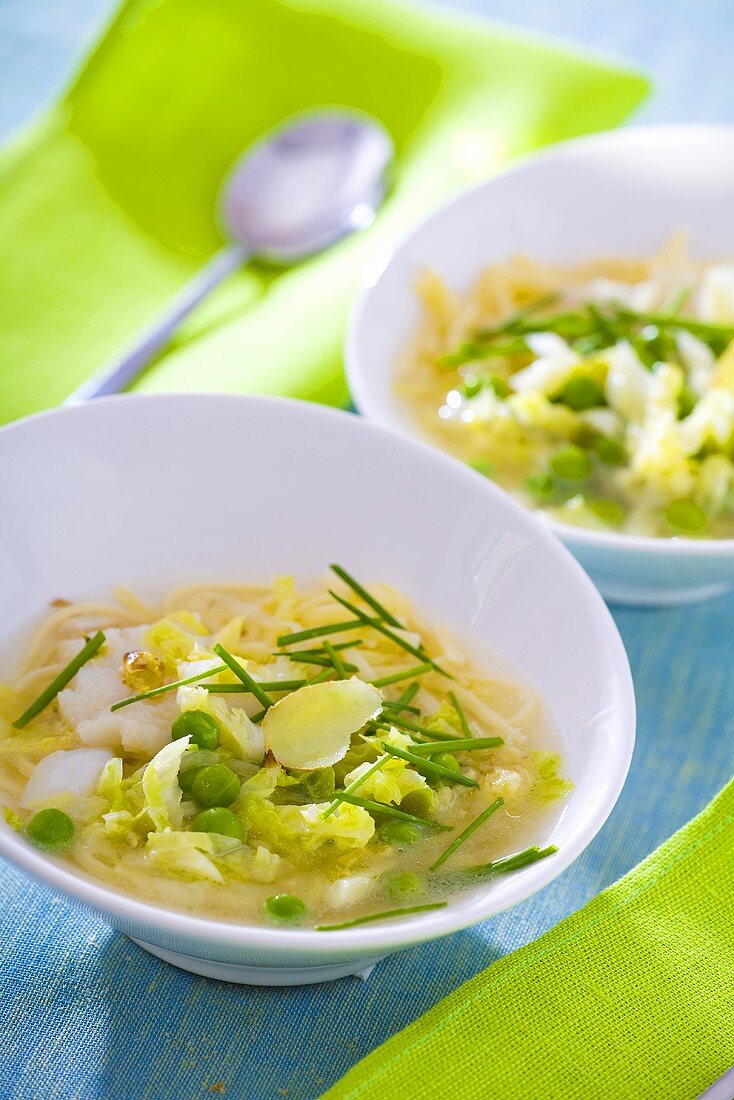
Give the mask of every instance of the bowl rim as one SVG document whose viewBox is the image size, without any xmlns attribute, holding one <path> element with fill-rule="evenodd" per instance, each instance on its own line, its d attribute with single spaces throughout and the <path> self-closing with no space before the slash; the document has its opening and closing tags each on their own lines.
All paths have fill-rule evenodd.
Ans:
<svg viewBox="0 0 734 1100">
<path fill-rule="evenodd" d="M 452 468 L 454 478 L 471 479 L 473 492 L 497 503 L 519 519 L 522 527 L 533 526 L 536 538 L 556 561 L 575 575 L 578 594 L 588 614 L 600 624 L 606 640 L 610 673 L 617 687 L 615 754 L 610 757 L 606 792 L 577 831 L 577 836 L 550 859 L 540 861 L 507 880 L 502 896 L 487 904 L 487 891 L 474 893 L 475 909 L 469 916 L 451 904 L 465 895 L 452 895 L 446 908 L 420 914 L 408 918 L 325 933 L 310 929 L 282 929 L 210 919 L 139 900 L 66 868 L 62 862 L 35 849 L 6 824 L 0 821 L 0 853 L 38 880 L 114 919 L 194 941 L 295 953 L 321 960 L 330 950 L 371 955 L 430 940 L 475 925 L 525 900 L 560 875 L 594 839 L 619 799 L 630 766 L 636 735 L 636 706 L 629 660 L 614 619 L 593 583 L 569 551 L 519 503 L 488 480 L 479 478 L 463 463 L 428 444 L 344 410 L 275 396 L 192 393 L 119 395 L 97 398 L 85 405 L 64 406 L 31 415 L 0 428 L 0 441 L 42 421 L 93 415 L 93 408 L 120 405 L 133 410 L 137 405 L 206 404 L 238 404 L 244 409 L 281 408 L 292 414 L 313 419 L 317 430 L 329 430 L 330 423 L 351 421 L 353 429 L 378 441 L 386 439 L 420 456 L 421 463 Z"/>
<path fill-rule="evenodd" d="M 699 138 L 728 142 L 734 149 L 734 123 L 684 123 L 640 125 L 607 130 L 566 140 L 525 153 L 515 158 L 489 178 L 467 187 L 446 201 L 382 252 L 363 274 L 348 317 L 344 347 L 345 365 L 349 390 L 358 411 L 371 420 L 422 442 L 427 441 L 419 433 L 400 427 L 382 415 L 383 402 L 373 402 L 368 370 L 360 351 L 362 329 L 368 319 L 372 291 L 400 253 L 421 235 L 451 212 L 484 191 L 490 191 L 496 182 L 571 155 L 593 153 L 600 148 L 631 145 L 639 141 L 650 142 Z M 679 558 L 730 557 L 734 554 L 734 538 L 710 539 L 690 539 L 674 536 L 668 538 L 599 531 L 565 523 L 554 518 L 537 515 L 544 525 L 568 545 L 652 557 L 660 553 Z M 392 396 L 388 404 L 394 409 L 400 408 Z M 521 504 L 529 512 L 536 514 L 534 510 Z"/>
</svg>

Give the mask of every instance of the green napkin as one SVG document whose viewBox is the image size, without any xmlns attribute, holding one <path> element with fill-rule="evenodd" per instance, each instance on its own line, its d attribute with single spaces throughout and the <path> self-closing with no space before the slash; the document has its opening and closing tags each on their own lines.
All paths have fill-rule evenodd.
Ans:
<svg viewBox="0 0 734 1100">
<path fill-rule="evenodd" d="M 628 875 L 534 943 L 498 961 L 364 1059 L 324 1096 L 323 1100 L 391 1100 L 395 1098 L 486 1100 L 490 1097 L 507 1100 L 693 1100 L 734 1062 L 734 781 L 707 808 Z"/>
<path fill-rule="evenodd" d="M 647 88 L 639 74 L 438 9 L 404 7 L 376 0 L 129 0 L 63 100 L 0 160 L 2 274 L 0 278 L 0 422 L 53 405 L 136 334 L 221 243 L 212 213 L 219 182 L 237 153 L 264 130 L 300 108 L 331 103 L 360 107 L 384 121 L 396 141 L 398 156 L 394 190 L 372 229 L 285 273 L 253 268 L 235 275 L 182 327 L 174 343 L 139 385 L 146 390 L 208 390 L 279 393 L 339 404 L 346 398 L 340 352 L 347 307 L 364 265 L 445 196 L 493 171 L 506 157 L 550 141 L 617 124 L 637 105 Z"/>
</svg>

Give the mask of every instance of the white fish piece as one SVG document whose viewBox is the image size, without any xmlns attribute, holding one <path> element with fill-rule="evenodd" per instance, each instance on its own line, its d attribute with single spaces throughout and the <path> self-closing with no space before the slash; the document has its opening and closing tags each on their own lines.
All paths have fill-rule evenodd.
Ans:
<svg viewBox="0 0 734 1100">
<path fill-rule="evenodd" d="M 374 878 L 368 875 L 355 875 L 334 880 L 326 887 L 325 898 L 328 905 L 336 909 L 349 909 L 367 897 L 374 885 Z"/>
<path fill-rule="evenodd" d="M 21 802 L 22 808 L 31 809 L 49 802 L 57 796 L 66 794 L 82 797 L 93 795 L 100 776 L 107 762 L 113 757 L 106 749 L 80 748 L 69 750 L 58 750 L 40 760 L 34 769 L 26 785 Z"/>
<path fill-rule="evenodd" d="M 115 712 L 110 711 L 110 706 L 130 693 L 122 679 L 122 661 L 125 653 L 141 647 L 144 626 L 120 629 L 111 628 L 105 631 L 106 640 L 104 650 L 79 670 L 70 686 L 59 693 L 58 704 L 62 716 L 86 745 L 117 748 L 121 745 L 126 751 L 154 755 L 170 738 L 171 725 L 178 713 L 174 698 L 165 696 L 151 701 L 142 701 Z"/>
</svg>

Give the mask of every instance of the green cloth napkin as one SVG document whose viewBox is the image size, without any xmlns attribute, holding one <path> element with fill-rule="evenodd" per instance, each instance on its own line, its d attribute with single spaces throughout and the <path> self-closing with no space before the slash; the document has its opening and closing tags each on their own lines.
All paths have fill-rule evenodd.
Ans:
<svg viewBox="0 0 734 1100">
<path fill-rule="evenodd" d="M 389 1100 L 396 1098 L 488 1100 L 693 1100 L 734 1062 L 734 781 L 707 808 L 628 875 L 534 943 L 498 961 L 373 1052 L 324 1095 L 323 1100 Z"/>
<path fill-rule="evenodd" d="M 237 153 L 264 130 L 298 109 L 328 103 L 354 105 L 384 120 L 398 149 L 394 189 L 372 229 L 285 273 L 255 267 L 234 276 L 182 327 L 173 345 L 139 385 L 144 390 L 207 390 L 278 393 L 339 404 L 346 398 L 340 355 L 346 311 L 363 266 L 444 197 L 493 171 L 506 157 L 550 141 L 617 124 L 637 105 L 647 88 L 643 78 L 623 68 L 427 6 L 416 8 L 372 0 L 132 0 L 124 5 L 65 98 L 0 160 L 0 199 L 4 214 L 0 231 L 0 422 L 53 405 L 137 333 L 221 243 L 212 214 L 218 185 Z"/>
</svg>

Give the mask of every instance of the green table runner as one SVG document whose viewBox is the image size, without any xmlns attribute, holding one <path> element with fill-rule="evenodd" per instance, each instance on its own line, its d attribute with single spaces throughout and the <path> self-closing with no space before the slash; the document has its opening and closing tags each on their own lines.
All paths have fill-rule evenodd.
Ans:
<svg viewBox="0 0 734 1100">
<path fill-rule="evenodd" d="M 298 109 L 336 102 L 362 108 L 383 120 L 396 140 L 398 156 L 394 190 L 372 229 L 285 274 L 253 268 L 232 278 L 181 329 L 174 344 L 140 384 L 146 390 L 213 390 L 279 393 L 340 404 L 346 397 L 340 354 L 346 310 L 364 264 L 448 194 L 491 173 L 508 156 L 557 139 L 617 124 L 637 105 L 647 87 L 640 75 L 548 44 L 515 36 L 498 27 L 431 8 L 407 8 L 375 0 L 129 0 L 65 97 L 0 163 L 0 257 L 0 422 L 52 406 L 135 335 L 220 244 L 212 212 L 219 181 L 237 153 L 261 132 Z"/>
<path fill-rule="evenodd" d="M 734 1062 L 734 781 L 700 814 L 633 871 L 537 941 L 495 963 L 364 1059 L 324 1096 L 324 1100 L 389 1100 L 396 1098 L 483 1100 L 492 1097 L 508 1100 L 693 1100 Z"/>
</svg>

